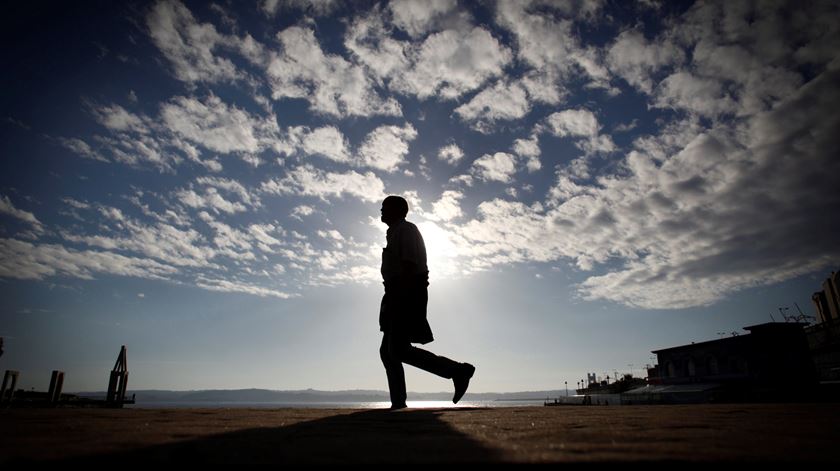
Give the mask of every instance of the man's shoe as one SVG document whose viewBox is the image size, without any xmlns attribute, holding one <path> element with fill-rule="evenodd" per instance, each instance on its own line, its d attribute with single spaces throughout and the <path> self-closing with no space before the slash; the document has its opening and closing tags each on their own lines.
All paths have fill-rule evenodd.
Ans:
<svg viewBox="0 0 840 471">
<path fill-rule="evenodd" d="M 389 410 L 393 411 L 407 408 L 407 405 L 404 403 L 400 403 L 402 404 L 392 404 Z"/>
<path fill-rule="evenodd" d="M 461 373 L 453 377 L 453 380 L 455 388 L 455 393 L 453 399 L 453 403 L 457 404 L 459 400 L 463 397 L 468 388 L 470 379 L 473 375 L 475 371 L 475 367 L 472 365 L 467 363 L 463 363 L 463 368 Z"/>
</svg>

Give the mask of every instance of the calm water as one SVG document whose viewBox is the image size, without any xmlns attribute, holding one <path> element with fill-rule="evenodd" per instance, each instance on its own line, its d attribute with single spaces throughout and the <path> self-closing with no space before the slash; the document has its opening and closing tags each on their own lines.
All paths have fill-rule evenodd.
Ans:
<svg viewBox="0 0 840 471">
<path fill-rule="evenodd" d="M 297 403 L 291 402 L 151 402 L 147 401 L 125 406 L 127 408 L 264 408 L 268 409 L 277 408 L 336 408 L 359 409 L 373 409 L 390 407 L 390 402 L 301 402 Z M 543 400 L 534 400 L 532 401 L 460 401 L 457 405 L 449 401 L 407 401 L 409 408 L 419 409 L 426 408 L 450 408 L 473 407 L 512 407 L 543 406 Z"/>
</svg>

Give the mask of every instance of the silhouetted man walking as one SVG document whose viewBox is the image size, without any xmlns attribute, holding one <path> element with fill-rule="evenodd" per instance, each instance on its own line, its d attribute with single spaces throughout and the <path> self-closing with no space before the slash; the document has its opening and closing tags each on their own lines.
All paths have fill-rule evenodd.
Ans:
<svg viewBox="0 0 840 471">
<path fill-rule="evenodd" d="M 403 363 L 408 364 L 454 381 L 455 393 L 452 402 L 456 403 L 463 397 L 476 368 L 468 363 L 460 363 L 410 345 L 414 343 L 426 344 L 434 340 L 426 318 L 428 275 L 425 246 L 421 234 L 415 225 L 405 220 L 408 210 L 407 201 L 399 196 L 389 196 L 383 201 L 380 220 L 389 226 L 386 237 L 387 244 L 383 251 L 381 272 L 384 280 L 385 292 L 381 304 L 379 321 L 380 329 L 384 334 L 379 354 L 385 367 L 389 385 L 392 411 L 406 407 L 406 390 Z"/>
</svg>

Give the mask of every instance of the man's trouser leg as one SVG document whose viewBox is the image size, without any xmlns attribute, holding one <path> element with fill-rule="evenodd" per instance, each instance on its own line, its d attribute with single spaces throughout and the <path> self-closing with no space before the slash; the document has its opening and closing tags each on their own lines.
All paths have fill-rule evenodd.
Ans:
<svg viewBox="0 0 840 471">
<path fill-rule="evenodd" d="M 380 354 L 387 373 L 392 404 L 399 404 L 405 401 L 406 391 L 403 363 L 410 365 L 448 379 L 452 379 L 463 365 L 445 357 L 436 355 L 430 352 L 411 345 L 406 339 L 389 332 L 385 332 L 380 350 Z"/>
<path fill-rule="evenodd" d="M 394 346 L 392 340 L 392 335 L 386 332 L 383 337 L 382 343 L 380 349 L 380 356 L 386 371 L 388 381 L 390 397 L 392 405 L 397 405 L 404 404 L 406 400 L 406 389 L 403 365 L 398 355 L 394 353 Z"/>
</svg>

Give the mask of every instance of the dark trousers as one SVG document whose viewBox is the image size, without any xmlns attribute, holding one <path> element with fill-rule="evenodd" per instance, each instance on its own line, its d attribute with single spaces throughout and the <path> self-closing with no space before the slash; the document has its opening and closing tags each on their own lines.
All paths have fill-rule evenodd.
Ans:
<svg viewBox="0 0 840 471">
<path fill-rule="evenodd" d="M 417 347 L 412 346 L 407 338 L 385 331 L 380 349 L 380 356 L 385 367 L 388 380 L 391 401 L 393 405 L 404 404 L 406 400 L 406 388 L 403 363 L 413 366 L 445 378 L 452 379 L 463 365 L 445 357 L 439 356 Z"/>
</svg>

